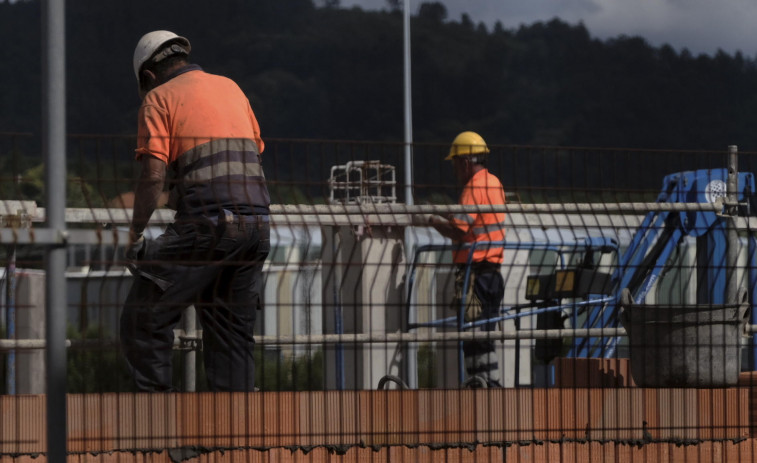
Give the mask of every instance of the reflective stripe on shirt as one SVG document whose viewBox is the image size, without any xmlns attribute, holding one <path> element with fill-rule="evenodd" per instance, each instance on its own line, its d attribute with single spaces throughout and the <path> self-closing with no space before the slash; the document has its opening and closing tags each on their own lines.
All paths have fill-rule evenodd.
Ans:
<svg viewBox="0 0 757 463">
<path fill-rule="evenodd" d="M 477 242 L 500 242 L 505 240 L 505 213 L 484 213 L 458 214 L 452 215 L 453 223 L 466 234 L 462 244 L 467 244 Z M 499 180 L 484 168 L 472 176 L 463 189 L 459 203 L 464 206 L 472 206 L 479 205 L 483 206 L 504 205 L 505 199 L 504 190 Z M 503 262 L 504 249 L 502 245 L 487 245 L 476 246 L 472 258 L 472 262 L 489 262 L 497 264 Z M 463 264 L 467 262 L 471 249 L 462 249 L 453 252 L 454 263 Z"/>
</svg>

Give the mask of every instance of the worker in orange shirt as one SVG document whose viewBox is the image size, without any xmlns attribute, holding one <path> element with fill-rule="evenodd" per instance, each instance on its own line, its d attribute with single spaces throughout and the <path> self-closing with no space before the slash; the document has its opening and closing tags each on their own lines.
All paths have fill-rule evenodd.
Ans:
<svg viewBox="0 0 757 463">
<path fill-rule="evenodd" d="M 244 93 L 231 79 L 207 73 L 187 60 L 191 50 L 189 39 L 161 30 L 145 34 L 139 41 L 134 52 L 133 65 L 142 102 L 139 112 L 136 158 L 141 164 L 141 172 L 135 193 L 129 245 L 126 254 L 135 277 L 121 316 L 120 335 L 126 359 L 138 391 L 171 391 L 174 330 L 186 306 L 194 305 L 203 330 L 202 347 L 209 388 L 215 391 L 254 391 L 253 332 L 257 309 L 261 306 L 263 280 L 262 268 L 269 251 L 269 196 L 261 163 L 264 146 L 258 122 Z M 143 233 L 167 183 L 169 193 L 169 206 L 176 211 L 174 220 L 156 240 L 146 241 Z"/>
<path fill-rule="evenodd" d="M 428 221 L 437 231 L 457 244 L 465 245 L 453 251 L 453 262 L 457 265 L 456 274 L 455 309 L 462 305 L 463 282 L 472 245 L 478 243 L 473 250 L 469 286 L 466 290 L 465 320 L 469 322 L 490 319 L 499 315 L 499 310 L 504 294 L 504 282 L 500 270 L 504 253 L 503 243 L 505 236 L 505 214 L 501 212 L 473 212 L 452 215 L 446 218 L 438 215 L 429 216 Z M 505 204 L 504 188 L 498 178 L 489 172 L 486 166 L 487 156 L 490 151 L 483 138 L 475 132 L 467 131 L 459 134 L 454 140 L 446 160 L 452 161 L 455 174 L 462 188 L 459 204 L 466 206 L 492 206 Z M 493 340 L 463 342 L 465 366 L 470 379 L 477 377 L 486 382 L 487 387 L 501 387 L 498 362 L 496 358 Z M 493 330 L 497 323 L 485 323 L 481 328 L 487 331 Z"/>
</svg>

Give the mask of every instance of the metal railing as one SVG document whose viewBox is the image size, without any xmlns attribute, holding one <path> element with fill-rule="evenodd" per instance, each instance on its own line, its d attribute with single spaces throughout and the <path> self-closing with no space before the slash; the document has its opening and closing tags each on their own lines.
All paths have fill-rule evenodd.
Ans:
<svg viewBox="0 0 757 463">
<path fill-rule="evenodd" d="M 330 298 L 329 291 L 342 290 L 350 296 L 382 286 L 383 290 L 396 292 L 396 284 L 378 277 L 370 282 L 348 280 L 366 269 L 398 268 L 405 272 L 408 257 L 395 258 L 385 240 L 406 248 L 404 255 L 411 255 L 418 238 L 431 233 L 417 216 L 430 213 L 447 214 L 477 212 L 503 212 L 507 214 L 508 239 L 518 251 L 518 243 L 532 242 L 535 235 L 568 232 L 575 236 L 588 236 L 598 231 L 627 236 L 639 226 L 647 212 L 672 212 L 684 217 L 689 213 L 704 212 L 721 215 L 731 209 L 748 209 L 751 204 L 724 198 L 705 203 L 663 203 L 655 201 L 631 201 L 630 198 L 648 198 L 654 189 L 646 185 L 638 191 L 598 191 L 599 187 L 578 183 L 550 187 L 546 172 L 536 187 L 518 179 L 510 179 L 507 189 L 521 192 L 528 202 L 514 202 L 503 206 L 477 207 L 431 204 L 316 204 L 326 197 L 311 194 L 326 183 L 326 178 L 308 183 L 284 177 L 283 169 L 274 168 L 267 172 L 273 190 L 278 185 L 295 185 L 310 189 L 300 204 L 274 204 L 271 209 L 272 227 L 319 227 L 327 241 L 338 235 L 335 254 L 327 254 L 326 243 L 316 264 L 322 273 L 320 287 L 325 299 L 318 304 L 324 311 L 324 324 L 329 328 L 319 333 L 258 333 L 255 342 L 264 347 L 291 346 L 318 346 L 324 349 L 350 351 L 353 357 L 342 357 L 341 369 L 347 361 L 357 365 L 376 361 L 370 349 L 378 348 L 390 350 L 389 346 L 426 343 L 442 345 L 477 339 L 507 341 L 596 337 L 601 338 L 626 336 L 622 327 L 545 329 L 508 327 L 490 332 L 471 332 L 420 330 L 411 333 L 372 324 L 370 311 L 382 306 L 386 322 L 403 305 L 403 300 L 378 299 L 374 294 L 360 301 L 344 302 L 344 298 Z M 0 230 L 0 244 L 10 247 L 69 249 L 78 246 L 112 247 L 118 252 L 127 242 L 125 227 L 130 221 L 130 209 L 122 207 L 69 207 L 64 209 L 64 227 L 50 226 L 51 206 L 40 207 L 18 200 L 0 201 L 0 214 L 3 220 Z M 574 153 L 568 148 L 500 147 L 504 158 L 519 162 L 537 153 L 569 157 Z M 193 329 L 190 321 L 177 334 L 176 347 L 185 353 L 188 365 L 196 363 L 191 356 L 200 346 L 201 331 Z M 20 351 L 28 349 L 44 349 L 52 342 L 48 339 L 0 339 L 0 351 Z M 57 340 L 59 350 L 109 347 L 117 342 L 113 339 L 83 340 L 63 337 L 62 343 Z M 741 215 L 734 218 L 735 230 L 743 237 L 757 228 L 753 215 Z M 367 158 L 375 158 L 375 144 L 344 143 L 351 148 L 350 156 L 358 153 Z M 268 147 L 272 158 L 284 149 L 277 148 L 290 142 L 301 148 L 320 144 L 314 141 L 273 141 Z M 529 264 L 519 260 L 503 268 L 503 273 L 510 274 L 513 284 L 524 282 L 512 270 L 523 271 Z M 173 212 L 162 209 L 153 214 L 152 225 L 160 227 L 172 221 Z M 341 321 L 342 327 L 337 329 L 334 314 L 325 312 L 341 305 L 340 315 L 363 317 L 359 320 Z M 185 386 L 191 391 L 194 374 L 186 367 Z M 437 147 L 414 146 L 416 158 Z M 401 144 L 387 148 L 386 152 L 397 156 L 404 148 Z M 419 193 L 442 185 L 419 185 L 414 190 Z M 750 323 L 744 329 L 749 335 L 757 331 L 757 325 Z M 121 264 L 117 259 L 106 264 L 113 269 Z M 603 154 L 611 158 L 620 152 L 610 150 Z M 507 173 L 502 164 L 491 169 Z M 674 164 L 683 171 L 684 160 Z M 408 233 L 388 232 L 401 228 Z M 618 201 L 607 200 L 616 193 Z M 579 158 L 584 149 L 575 149 Z M 361 253 L 364 260 L 352 258 Z M 441 267 L 448 265 L 440 260 L 437 264 Z M 327 387 L 340 388 L 338 382 Z M 290 262 L 295 268 L 301 262 Z M 591 154 L 602 155 L 601 149 Z M 104 184 L 108 178 L 97 180 Z"/>
</svg>

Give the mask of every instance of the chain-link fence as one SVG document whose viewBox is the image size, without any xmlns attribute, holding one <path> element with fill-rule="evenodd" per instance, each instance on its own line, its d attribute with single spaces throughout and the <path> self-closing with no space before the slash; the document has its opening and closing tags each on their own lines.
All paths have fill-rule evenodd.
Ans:
<svg viewBox="0 0 757 463">
<path fill-rule="evenodd" d="M 2 455 L 14 457 L 45 453 L 45 330 L 46 278 L 44 249 L 52 244 L 66 248 L 66 325 L 67 440 L 70 459 L 119 451 L 170 451 L 174 462 L 227 450 L 251 462 L 284 449 L 317 462 L 335 453 L 359 458 L 466 459 L 464 452 L 494 459 L 543 458 L 563 452 L 632 461 L 631 444 L 673 454 L 681 443 L 718 446 L 718 452 L 751 460 L 751 450 L 736 444 L 751 436 L 752 372 L 756 366 L 751 309 L 756 297 L 754 155 L 723 147 L 723 152 L 655 151 L 561 147 L 492 146 L 484 167 L 503 183 L 505 204 L 459 204 L 461 188 L 444 145 L 413 145 L 413 202 L 407 205 L 403 144 L 310 140 L 267 140 L 262 162 L 270 195 L 270 250 L 262 266 L 261 304 L 254 317 L 251 392 L 217 392 L 209 378 L 206 351 L 217 348 L 211 311 L 225 311 L 219 292 L 204 298 L 168 301 L 187 306 L 172 331 L 171 390 L 162 394 L 142 392 L 124 355 L 122 315 L 136 278 L 130 268 L 128 231 L 139 171 L 132 137 L 69 136 L 65 237 L 46 228 L 44 164 L 36 137 L 26 134 L 0 135 L 3 282 L 2 319 Z M 429 218 L 478 217 L 505 213 L 503 241 L 451 240 Z M 493 312 L 471 313 L 465 294 L 482 294 L 500 284 L 479 268 L 476 251 L 504 248 L 503 263 L 495 262 L 503 293 Z M 152 243 L 176 220 L 173 211 L 161 207 L 153 215 L 144 237 Z M 217 264 L 209 253 L 182 262 L 195 269 Z M 215 375 L 235 375 L 210 363 Z M 408 448 L 431 453 L 406 455 Z"/>
</svg>

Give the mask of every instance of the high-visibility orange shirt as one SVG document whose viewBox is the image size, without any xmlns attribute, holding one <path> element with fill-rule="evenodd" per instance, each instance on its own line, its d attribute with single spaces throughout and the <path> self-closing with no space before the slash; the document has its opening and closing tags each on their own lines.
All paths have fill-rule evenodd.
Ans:
<svg viewBox="0 0 757 463">
<path fill-rule="evenodd" d="M 177 216 L 214 215 L 224 208 L 243 214 L 266 212 L 270 202 L 259 154 L 264 150 L 259 125 L 247 98 L 235 82 L 225 77 L 206 73 L 197 65 L 187 65 L 179 70 L 165 82 L 147 93 L 139 112 L 137 159 L 148 154 L 166 162 L 174 174 L 170 186 L 169 206 L 177 210 Z"/>
<path fill-rule="evenodd" d="M 170 164 L 176 161 L 179 156 L 198 145 L 206 143 L 213 139 L 238 138 L 254 139 L 260 154 L 264 151 L 264 143 L 260 136 L 260 127 L 246 96 L 234 81 L 225 77 L 206 73 L 198 66 L 192 65 L 189 70 L 174 77 L 147 93 L 139 110 L 137 160 L 144 154 L 149 154 Z"/>
<path fill-rule="evenodd" d="M 452 218 L 452 223 L 466 234 L 462 243 L 485 242 L 502 242 L 505 238 L 505 213 L 472 213 L 470 214 L 455 214 Z M 505 205 L 505 195 L 503 187 L 498 178 L 490 173 L 487 169 L 482 169 L 471 178 L 464 187 L 459 200 L 460 205 Z M 498 264 L 503 262 L 504 249 L 502 245 L 487 245 L 483 244 L 477 246 L 473 256 L 472 262 L 488 262 Z M 453 259 L 455 263 L 463 264 L 467 262 L 470 249 L 453 250 Z"/>
</svg>

